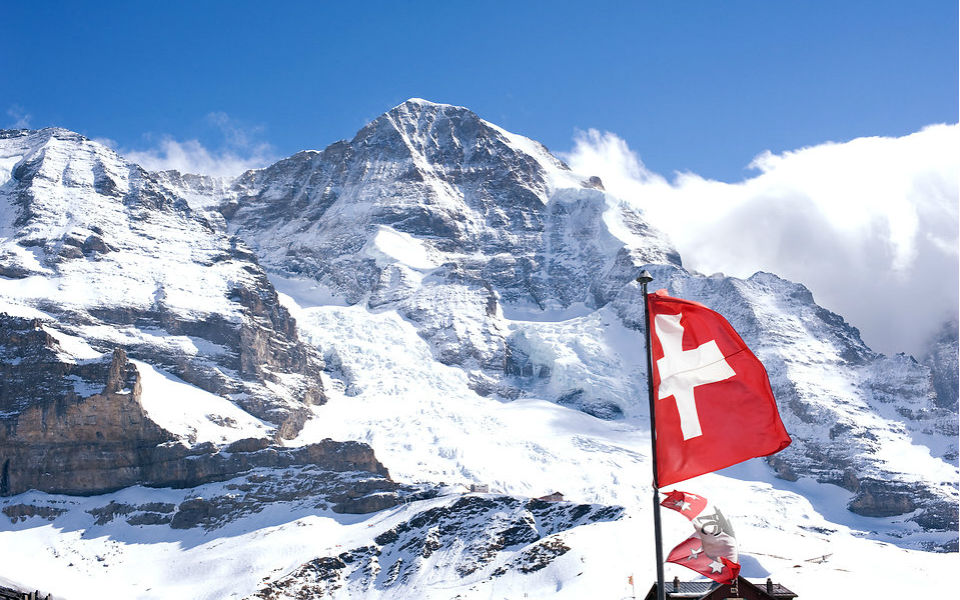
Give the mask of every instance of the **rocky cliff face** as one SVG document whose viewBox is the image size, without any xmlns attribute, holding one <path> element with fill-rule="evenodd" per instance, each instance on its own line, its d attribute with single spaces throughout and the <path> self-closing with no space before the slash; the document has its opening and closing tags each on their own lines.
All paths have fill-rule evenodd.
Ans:
<svg viewBox="0 0 960 600">
<path fill-rule="evenodd" d="M 43 329 L 41 322 L 0 315 L 0 334 L 3 340 L 3 383 L 0 396 L 0 495 L 18 494 L 30 488 L 77 492 L 115 489 L 128 482 L 137 482 L 136 474 L 142 465 L 141 454 L 174 437 L 147 418 L 139 402 L 141 390 L 139 374 L 119 348 L 106 360 L 87 361 L 79 364 L 63 351 L 56 339 Z"/>
<path fill-rule="evenodd" d="M 363 514 L 395 506 L 401 502 L 436 496 L 437 490 L 427 486 L 403 486 L 389 480 L 385 472 L 378 473 L 370 470 L 329 469 L 317 464 L 295 465 L 279 463 L 250 469 L 244 474 L 233 473 L 216 479 L 217 483 L 195 481 L 179 489 L 146 490 L 137 500 L 96 497 L 86 499 L 75 497 L 65 501 L 52 496 L 0 500 L 0 512 L 13 524 L 36 518 L 63 524 L 78 518 L 90 526 L 109 528 L 156 526 L 161 529 L 216 531 L 241 521 L 248 520 L 273 507 L 280 507 L 289 512 L 304 510 L 330 511 L 334 513 Z"/>
<path fill-rule="evenodd" d="M 0 133 L 0 157 L 9 167 L 0 183 L 0 302 L 16 315 L 41 319 L 52 328 L 79 338 L 96 354 L 122 346 L 130 357 L 145 360 L 194 385 L 230 399 L 250 413 L 274 424 L 280 437 L 292 437 L 302 422 L 304 407 L 325 401 L 319 377 L 323 364 L 316 350 L 299 342 L 296 327 L 252 253 L 240 241 L 217 231 L 216 222 L 190 209 L 184 200 L 161 185 L 158 179 L 100 145 L 58 128 L 33 132 L 18 131 Z"/>
<path fill-rule="evenodd" d="M 0 315 L 0 331 L 3 383 L 0 387 L 0 496 L 15 495 L 31 489 L 70 494 L 98 494 L 133 485 L 188 487 L 229 478 L 255 468 L 312 465 L 334 472 L 365 471 L 389 481 L 387 472 L 368 446 L 359 443 L 326 441 L 295 448 L 276 447 L 265 439 L 242 439 L 220 449 L 209 443 L 189 446 L 177 441 L 176 436 L 157 425 L 141 405 L 142 383 L 136 367 L 120 347 L 101 359 L 76 361 L 38 321 Z"/>
<path fill-rule="evenodd" d="M 958 391 L 958 373 L 960 369 L 958 347 L 958 336 L 960 332 L 958 328 L 958 321 L 954 319 L 943 324 L 939 332 L 933 339 L 929 345 L 929 349 L 921 359 L 922 363 L 930 369 L 937 396 L 936 406 L 946 409 L 955 408 L 960 391 Z"/>
</svg>

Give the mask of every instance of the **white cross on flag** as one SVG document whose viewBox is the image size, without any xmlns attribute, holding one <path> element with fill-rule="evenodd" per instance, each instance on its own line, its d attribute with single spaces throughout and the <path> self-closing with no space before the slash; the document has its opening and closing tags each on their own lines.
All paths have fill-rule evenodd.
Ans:
<svg viewBox="0 0 960 600">
<path fill-rule="evenodd" d="M 719 314 L 698 303 L 668 296 L 664 289 L 647 295 L 647 311 L 653 327 L 651 342 L 656 426 L 657 484 L 661 487 L 724 468 L 751 458 L 773 454 L 787 447 L 791 441 L 781 421 L 765 369 L 728 322 Z"/>
</svg>

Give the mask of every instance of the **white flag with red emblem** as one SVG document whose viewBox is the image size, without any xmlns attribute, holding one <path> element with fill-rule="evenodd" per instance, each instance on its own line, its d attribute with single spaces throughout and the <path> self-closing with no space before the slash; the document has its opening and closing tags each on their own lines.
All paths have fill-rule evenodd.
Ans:
<svg viewBox="0 0 960 600">
<path fill-rule="evenodd" d="M 667 561 L 687 567 L 719 583 L 732 583 L 737 577 L 740 571 L 738 548 L 732 527 L 729 522 L 717 508 L 712 506 L 704 497 L 680 491 L 671 491 L 660 505 L 674 510 L 688 518 L 695 529 L 695 533 L 673 549 L 667 557 Z"/>
<path fill-rule="evenodd" d="M 647 295 L 647 307 L 651 329 L 652 374 L 656 419 L 657 483 L 661 487 L 724 468 L 754 457 L 770 455 L 787 447 L 791 441 L 781 421 L 765 369 L 728 322 L 719 314 L 698 303 L 668 296 L 664 289 Z"/>
</svg>

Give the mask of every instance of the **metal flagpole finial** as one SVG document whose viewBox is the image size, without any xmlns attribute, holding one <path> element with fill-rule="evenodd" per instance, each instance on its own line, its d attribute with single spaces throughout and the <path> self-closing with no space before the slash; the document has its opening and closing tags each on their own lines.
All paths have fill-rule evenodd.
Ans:
<svg viewBox="0 0 960 600">
<path fill-rule="evenodd" d="M 650 282 L 654 279 L 647 270 L 644 270 L 637 276 L 636 281 L 642 284 L 645 284 Z"/>
</svg>

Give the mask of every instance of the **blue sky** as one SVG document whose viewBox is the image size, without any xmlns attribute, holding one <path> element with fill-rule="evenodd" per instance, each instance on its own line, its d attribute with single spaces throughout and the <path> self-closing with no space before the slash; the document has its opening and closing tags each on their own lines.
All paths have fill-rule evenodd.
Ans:
<svg viewBox="0 0 960 600">
<path fill-rule="evenodd" d="M 364 123 L 410 96 L 468 106 L 486 119 L 561 151 L 571 149 L 575 129 L 595 128 L 615 132 L 640 154 L 649 168 L 666 175 L 681 169 L 732 182 L 747 177 L 746 165 L 762 150 L 780 151 L 869 135 L 905 135 L 932 123 L 957 121 L 957 2 L 858 1 L 456 2 L 251 2 L 5 3 L 0 49 L 0 125 L 63 126 L 93 137 L 113 139 L 121 149 L 146 150 L 166 136 L 179 140 L 197 139 L 206 148 L 283 156 L 351 137 Z"/>
</svg>

